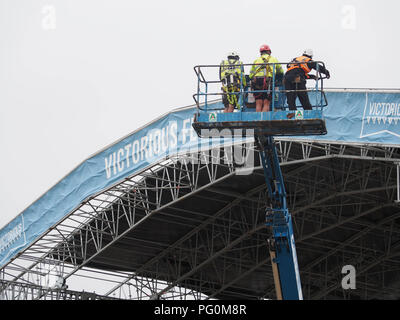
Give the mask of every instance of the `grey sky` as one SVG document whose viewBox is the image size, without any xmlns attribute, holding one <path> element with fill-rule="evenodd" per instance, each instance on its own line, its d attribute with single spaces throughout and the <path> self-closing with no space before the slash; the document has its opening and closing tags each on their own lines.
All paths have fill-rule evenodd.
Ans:
<svg viewBox="0 0 400 320">
<path fill-rule="evenodd" d="M 273 55 L 281 61 L 289 61 L 308 47 L 313 48 L 316 59 L 324 61 L 331 74 L 327 87 L 399 88 L 397 57 L 400 51 L 398 14 L 400 2 L 393 0 L 374 1 L 370 0 L 320 0 L 308 1 L 306 6 L 296 1 L 237 0 L 225 1 L 204 0 L 200 1 L 179 0 L 161 1 L 103 0 L 0 0 L 0 229 L 83 160 L 100 149 L 171 109 L 193 104 L 192 95 L 197 87 L 193 66 L 197 64 L 218 64 L 227 52 L 234 50 L 240 53 L 242 61 L 250 64 L 258 55 L 259 46 L 265 42 L 271 46 Z"/>
</svg>

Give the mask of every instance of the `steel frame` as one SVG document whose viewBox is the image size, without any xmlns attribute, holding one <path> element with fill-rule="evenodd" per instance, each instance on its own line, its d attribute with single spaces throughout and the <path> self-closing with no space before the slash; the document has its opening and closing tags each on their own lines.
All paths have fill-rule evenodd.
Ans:
<svg viewBox="0 0 400 320">
<path fill-rule="evenodd" d="M 199 151 L 196 155 L 201 161 L 196 165 L 189 164 L 182 155 L 169 158 L 142 171 L 89 198 L 0 270 L 0 299 L 76 299 L 78 294 L 60 294 L 61 290 L 53 287 L 54 278 L 61 275 L 75 292 L 96 290 L 95 298 L 142 299 L 212 299 L 222 297 L 260 299 L 274 299 L 274 286 L 266 241 L 269 230 L 265 227 L 266 186 L 262 182 L 243 194 L 219 186 L 235 177 L 237 168 L 219 148 L 211 152 Z M 304 299 L 339 299 L 399 298 L 400 292 L 400 279 L 395 275 L 399 267 L 400 211 L 396 202 L 397 188 L 396 168 L 400 155 L 400 147 L 286 139 L 276 139 L 287 191 L 289 209 L 292 214 L 303 289 Z M 147 258 L 147 262 L 135 266 L 134 272 L 93 268 L 92 263 L 98 261 L 114 265 L 119 262 L 102 259 L 103 253 L 117 243 L 132 240 L 136 229 L 150 221 L 170 221 L 188 230 L 174 241 L 167 243 L 143 240 L 142 249 L 134 254 Z M 341 289 L 341 267 L 347 264 L 353 264 L 357 271 L 357 289 L 349 291 Z M 192 208 L 181 208 L 180 204 L 191 199 L 215 202 L 215 211 L 211 216 Z M 254 290 L 247 288 L 245 284 L 255 271 L 265 275 L 266 285 Z M 263 177 L 261 168 L 257 163 L 253 175 Z M 251 144 L 242 146 L 248 151 L 257 152 Z M 149 249 L 156 250 L 158 254 L 146 256 Z"/>
</svg>

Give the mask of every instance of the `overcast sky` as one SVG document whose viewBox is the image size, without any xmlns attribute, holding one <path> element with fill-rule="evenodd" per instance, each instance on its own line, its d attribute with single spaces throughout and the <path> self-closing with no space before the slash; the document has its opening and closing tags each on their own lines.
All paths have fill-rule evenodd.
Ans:
<svg viewBox="0 0 400 320">
<path fill-rule="evenodd" d="M 315 59 L 324 61 L 331 75 L 326 87 L 347 88 L 399 88 L 399 22 L 400 2 L 395 0 L 317 0 L 301 3 L 297 1 L 237 0 L 226 1 L 216 0 L 165 0 L 147 1 L 113 0 L 0 0 L 0 228 L 10 221 L 76 166 L 95 152 L 174 108 L 193 104 L 192 94 L 196 91 L 196 79 L 192 67 L 199 64 L 218 64 L 230 50 L 238 51 L 243 62 L 250 63 L 259 56 L 258 49 L 263 42 L 271 46 L 273 55 L 281 61 L 288 61 L 302 53 L 305 48 L 313 48 Z"/>
</svg>

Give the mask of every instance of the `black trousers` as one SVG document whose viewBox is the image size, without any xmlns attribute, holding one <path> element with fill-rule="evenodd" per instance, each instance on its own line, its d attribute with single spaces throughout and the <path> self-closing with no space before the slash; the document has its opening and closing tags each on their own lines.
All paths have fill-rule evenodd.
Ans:
<svg viewBox="0 0 400 320">
<path fill-rule="evenodd" d="M 284 81 L 285 90 L 290 90 L 292 91 L 286 92 L 287 100 L 288 105 L 290 110 L 296 110 L 296 98 L 298 97 L 302 106 L 304 110 L 312 110 L 311 104 L 309 100 L 308 93 L 304 90 L 306 90 L 306 81 L 304 77 L 296 72 L 290 72 L 290 71 L 285 74 Z"/>
</svg>

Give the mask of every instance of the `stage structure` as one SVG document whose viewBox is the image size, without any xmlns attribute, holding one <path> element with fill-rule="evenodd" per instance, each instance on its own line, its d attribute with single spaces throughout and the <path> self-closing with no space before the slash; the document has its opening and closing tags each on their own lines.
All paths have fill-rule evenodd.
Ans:
<svg viewBox="0 0 400 320">
<path fill-rule="evenodd" d="M 275 289 L 267 243 L 269 236 L 265 221 L 267 191 L 258 152 L 251 138 L 199 139 L 191 126 L 196 107 L 191 106 L 172 111 L 105 148 L 80 164 L 0 231 L 0 299 L 257 299 L 275 299 Z M 400 299 L 400 215 L 399 200 L 400 126 L 400 90 L 338 89 L 325 90 L 329 104 L 324 112 L 328 134 L 323 136 L 281 137 L 275 139 L 285 183 L 289 210 L 292 215 L 304 299 Z M 345 289 L 342 282 L 348 265 L 355 267 L 356 289 Z M 216 107 L 221 107 L 221 101 L 213 101 Z"/>
</svg>

